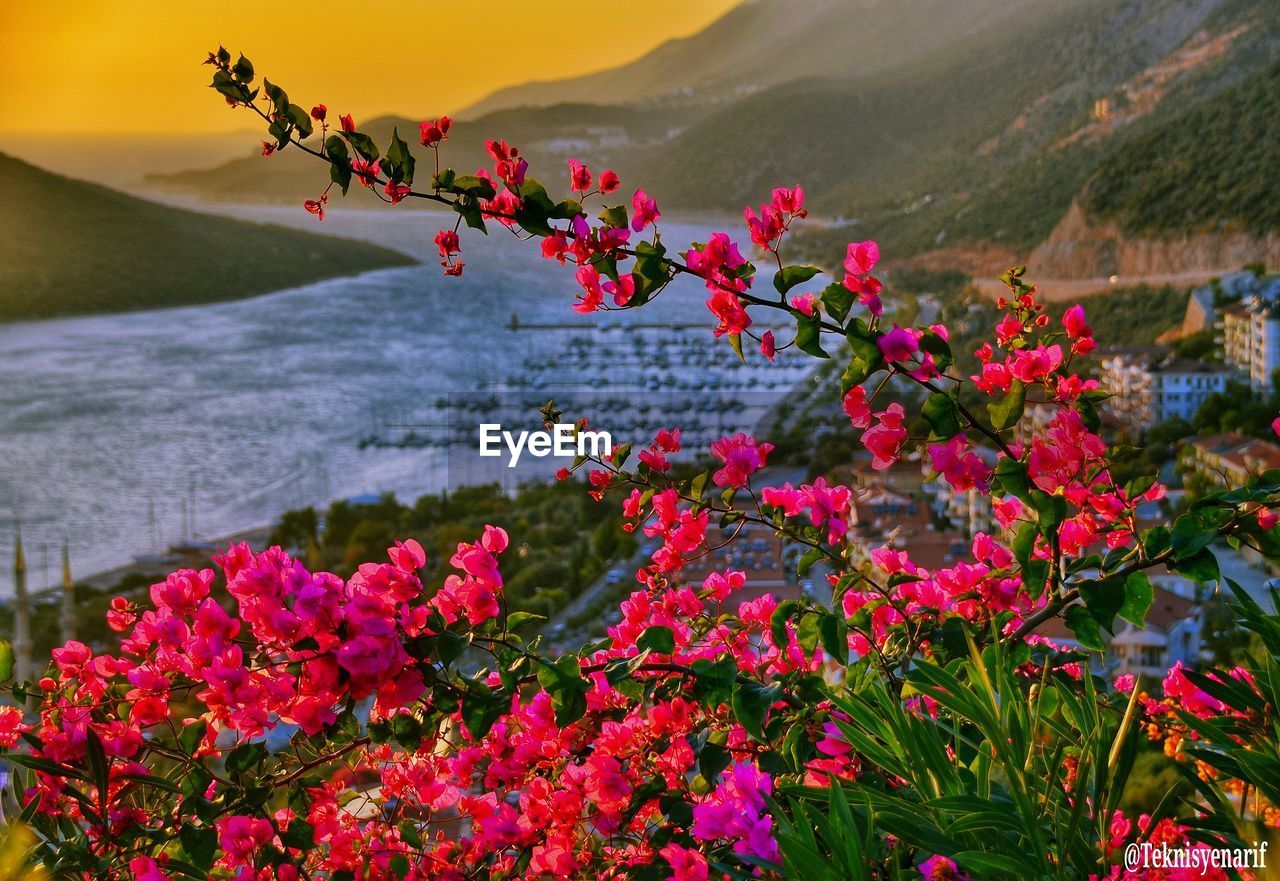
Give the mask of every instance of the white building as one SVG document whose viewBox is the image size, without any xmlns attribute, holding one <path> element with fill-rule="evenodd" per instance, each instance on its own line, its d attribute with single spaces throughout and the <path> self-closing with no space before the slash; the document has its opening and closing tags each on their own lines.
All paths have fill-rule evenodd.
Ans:
<svg viewBox="0 0 1280 881">
<path fill-rule="evenodd" d="M 1121 422 L 1131 427 L 1141 428 L 1175 418 L 1190 420 L 1210 395 L 1224 391 L 1230 376 L 1229 369 L 1221 365 L 1176 358 L 1166 346 L 1133 346 L 1108 350 L 1101 358 L 1103 371 L 1101 386 L 1115 396 L 1107 401 L 1108 410 Z"/>
<path fill-rule="evenodd" d="M 1255 390 L 1265 391 L 1271 389 L 1273 373 L 1280 368 L 1280 301 L 1255 294 L 1240 303 L 1222 309 L 1220 321 L 1222 350 L 1225 360 L 1243 374 Z"/>
</svg>

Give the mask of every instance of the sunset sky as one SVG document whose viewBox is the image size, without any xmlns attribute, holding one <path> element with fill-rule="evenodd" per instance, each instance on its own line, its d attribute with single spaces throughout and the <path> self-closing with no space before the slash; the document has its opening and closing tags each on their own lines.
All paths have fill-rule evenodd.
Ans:
<svg viewBox="0 0 1280 881">
<path fill-rule="evenodd" d="M 206 88 L 211 71 L 199 62 L 221 42 L 234 53 L 243 51 L 263 74 L 287 88 L 293 100 L 308 107 L 321 100 L 334 110 L 364 118 L 392 112 L 419 117 L 458 110 L 501 86 L 590 72 L 630 61 L 667 39 L 694 33 L 732 7 L 738 0 L 685 0 L 516 2 L 512 0 L 433 0 L 387 5 L 320 0 L 247 4 L 172 3 L 159 0 L 66 0 L 60 3 L 12 3 L 0 16 L 0 79 L 6 90 L 0 131 L 39 133 L 180 134 L 244 129 L 246 120 L 228 109 Z"/>
</svg>

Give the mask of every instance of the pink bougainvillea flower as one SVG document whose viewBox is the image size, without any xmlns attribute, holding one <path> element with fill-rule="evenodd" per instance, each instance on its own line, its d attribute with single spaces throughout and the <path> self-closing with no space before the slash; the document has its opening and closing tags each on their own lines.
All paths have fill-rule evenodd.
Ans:
<svg viewBox="0 0 1280 881">
<path fill-rule="evenodd" d="M 805 293 L 793 298 L 791 302 L 791 307 L 809 317 L 816 317 L 817 313 L 817 296 L 812 293 Z"/>
<path fill-rule="evenodd" d="M 866 389 L 861 385 L 852 387 L 845 395 L 842 404 L 844 412 L 848 416 L 853 427 L 863 429 L 870 427 L 871 421 L 871 411 L 867 399 Z"/>
<path fill-rule="evenodd" d="M 844 264 L 846 271 L 851 274 L 858 275 L 866 275 L 872 272 L 880 259 L 880 253 L 877 242 L 872 241 L 848 243 Z"/>
<path fill-rule="evenodd" d="M 968 450 L 968 441 L 965 435 L 960 434 L 951 438 L 944 444 L 929 444 L 928 449 L 934 469 L 937 473 L 942 474 L 954 490 L 961 491 L 976 488 L 983 492 L 987 491 L 992 469 L 975 453 Z"/>
<path fill-rule="evenodd" d="M 877 423 L 862 434 L 861 440 L 864 445 L 873 455 L 872 468 L 876 470 L 886 470 L 898 460 L 900 451 L 907 438 L 907 430 L 902 424 L 905 414 L 903 407 L 896 402 L 889 405 L 886 410 L 876 414 Z"/>
<path fill-rule="evenodd" d="M 886 361 L 891 363 L 907 361 L 919 351 L 918 341 L 922 333 L 912 328 L 903 328 L 895 324 L 892 329 L 877 339 L 877 343 Z"/>
<path fill-rule="evenodd" d="M 710 448 L 711 454 L 725 464 L 712 475 L 713 482 L 718 486 L 731 486 L 737 488 L 745 486 L 751 475 L 765 466 L 768 454 L 773 448 L 773 444 L 759 442 L 743 433 L 729 437 L 724 437 L 712 443 Z"/>
<path fill-rule="evenodd" d="M 709 868 L 707 859 L 700 851 L 673 843 L 669 843 L 658 851 L 671 867 L 671 873 L 665 881 L 707 881 L 709 874 Z"/>
<path fill-rule="evenodd" d="M 460 241 L 459 236 L 456 230 L 445 229 L 438 232 L 434 238 L 434 242 L 437 246 L 441 257 L 447 257 L 460 252 Z"/>
<path fill-rule="evenodd" d="M 592 175 L 588 167 L 578 160 L 571 157 L 568 161 L 568 165 L 570 172 L 570 186 L 573 191 L 580 193 L 586 193 L 591 187 Z"/>
<path fill-rule="evenodd" d="M 587 265 L 578 268 L 576 272 L 576 278 L 583 294 L 573 306 L 574 311 L 584 314 L 588 314 L 597 310 L 603 305 L 604 292 L 599 273 L 593 266 Z"/>
<path fill-rule="evenodd" d="M 617 190 L 620 185 L 620 181 L 619 177 L 615 171 L 611 169 L 606 169 L 600 173 L 599 182 L 599 189 L 602 194 L 609 194 Z"/>
<path fill-rule="evenodd" d="M 635 276 L 629 272 L 620 276 L 617 282 L 610 280 L 603 283 L 603 290 L 611 295 L 616 306 L 624 308 L 635 294 L 636 282 Z"/>
<path fill-rule="evenodd" d="M 443 141 L 447 139 L 448 133 L 453 123 L 449 116 L 442 116 L 435 120 L 421 122 L 420 127 L 420 141 L 423 146 L 436 147 Z"/>
<path fill-rule="evenodd" d="M 1066 310 L 1063 317 L 1063 325 L 1068 336 L 1073 339 L 1093 335 L 1093 329 L 1087 324 L 1084 307 L 1076 303 Z"/>
<path fill-rule="evenodd" d="M 648 226 L 658 221 L 661 215 L 655 199 L 651 198 L 643 189 L 637 189 L 634 194 L 632 202 L 633 208 L 631 227 L 637 233 L 642 231 Z"/>
<path fill-rule="evenodd" d="M 969 877 L 966 873 L 961 872 L 954 861 L 944 856 L 936 855 L 930 857 L 921 863 L 919 868 L 922 881 L 968 881 Z"/>
</svg>

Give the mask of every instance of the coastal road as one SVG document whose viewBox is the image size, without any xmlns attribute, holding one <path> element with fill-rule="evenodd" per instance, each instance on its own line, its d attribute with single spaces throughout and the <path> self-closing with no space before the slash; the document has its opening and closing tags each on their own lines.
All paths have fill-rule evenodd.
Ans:
<svg viewBox="0 0 1280 881">
<path fill-rule="evenodd" d="M 1206 283 L 1213 278 L 1238 270 L 1237 266 L 1231 269 L 1205 270 L 1184 273 L 1140 276 L 1116 276 L 1114 281 L 1107 277 L 1076 279 L 1046 279 L 1029 275 L 1028 280 L 1038 285 L 1039 293 L 1045 302 L 1069 301 L 1102 293 L 1114 288 L 1141 285 L 1156 287 L 1167 285 L 1178 287 L 1192 287 Z M 975 278 L 973 283 L 983 296 L 993 301 L 1008 294 L 1008 288 L 997 279 L 989 278 Z"/>
</svg>

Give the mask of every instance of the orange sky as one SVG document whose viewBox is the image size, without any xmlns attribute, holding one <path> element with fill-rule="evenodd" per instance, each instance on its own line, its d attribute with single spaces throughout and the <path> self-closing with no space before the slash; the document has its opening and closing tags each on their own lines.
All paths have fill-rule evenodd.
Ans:
<svg viewBox="0 0 1280 881">
<path fill-rule="evenodd" d="M 198 64 L 220 42 L 234 53 L 243 51 L 263 74 L 285 87 L 294 101 L 308 107 L 321 100 L 333 110 L 366 118 L 390 112 L 422 116 L 454 111 L 505 85 L 590 72 L 632 60 L 666 39 L 695 32 L 733 6 L 738 0 L 523 0 L 414 0 L 393 4 L 312 0 L 308 2 L 212 3 L 187 0 L 67 0 L 58 2 L 5 2 L 0 18 L 0 82 L 4 83 L 0 130 L 25 132 L 188 133 L 244 129 L 249 120 L 229 110 L 206 87 L 211 69 Z M 386 15 L 399 16 L 392 25 L 382 22 Z"/>
</svg>

